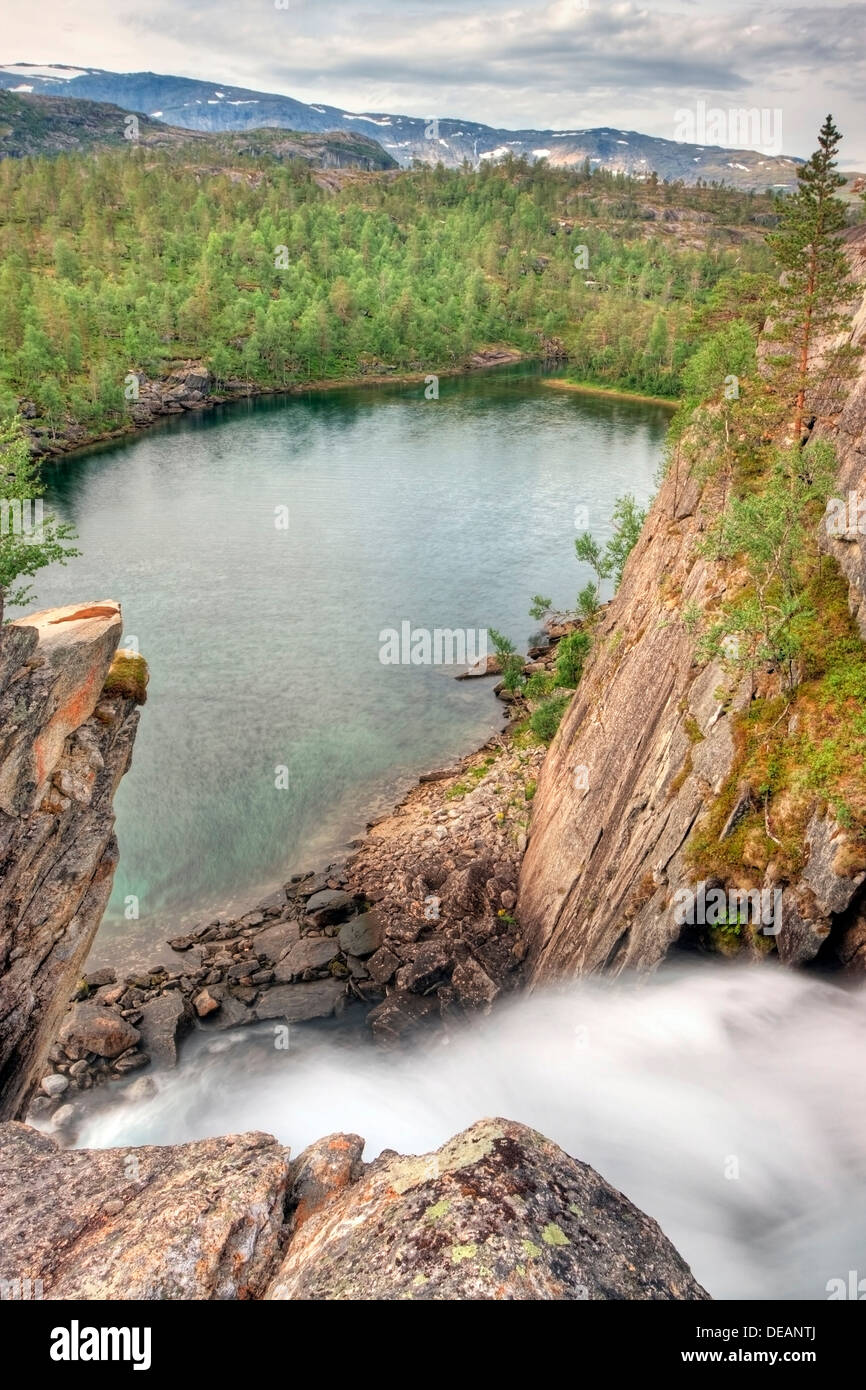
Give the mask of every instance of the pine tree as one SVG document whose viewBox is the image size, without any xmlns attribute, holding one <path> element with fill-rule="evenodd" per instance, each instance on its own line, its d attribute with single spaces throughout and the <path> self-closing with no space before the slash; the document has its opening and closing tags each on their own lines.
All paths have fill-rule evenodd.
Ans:
<svg viewBox="0 0 866 1390">
<path fill-rule="evenodd" d="M 840 236 L 846 222 L 846 209 L 835 193 L 846 181 L 837 171 L 836 157 L 841 136 L 829 114 L 819 132 L 818 148 L 798 171 L 798 190 L 781 205 L 779 230 L 767 239 L 783 272 L 773 308 L 774 326 L 773 337 L 781 341 L 785 350 L 770 362 L 770 375 L 783 398 L 785 411 L 792 410 L 793 438 L 796 444 L 803 438 L 807 390 L 817 385 L 813 359 L 820 339 L 839 331 L 845 322 L 840 309 L 851 296 L 850 271 Z M 834 354 L 835 362 L 824 364 L 821 375 L 840 368 L 839 354 Z"/>
</svg>

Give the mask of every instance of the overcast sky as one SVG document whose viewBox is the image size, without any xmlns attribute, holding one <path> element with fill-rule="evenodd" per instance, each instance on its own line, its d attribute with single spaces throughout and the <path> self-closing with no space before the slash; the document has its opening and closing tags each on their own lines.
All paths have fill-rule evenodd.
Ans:
<svg viewBox="0 0 866 1390">
<path fill-rule="evenodd" d="M 808 155 L 822 117 L 831 110 L 845 135 L 843 166 L 866 169 L 866 5 L 796 0 L 773 6 L 736 0 L 623 0 L 330 0 L 149 0 L 144 4 L 99 0 L 44 0 L 26 5 L 9 1 L 0 34 L 0 61 L 57 62 L 122 71 L 150 70 L 285 93 L 306 101 L 324 101 L 351 110 L 462 117 L 508 127 L 573 128 L 608 124 L 675 139 L 676 112 L 704 101 L 710 107 L 754 107 L 782 111 L 783 153 Z"/>
</svg>

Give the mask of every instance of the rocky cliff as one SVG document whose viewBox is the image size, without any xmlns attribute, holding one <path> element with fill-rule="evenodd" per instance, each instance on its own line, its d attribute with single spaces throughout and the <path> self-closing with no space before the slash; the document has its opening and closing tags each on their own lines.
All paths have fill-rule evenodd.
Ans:
<svg viewBox="0 0 866 1390">
<path fill-rule="evenodd" d="M 145 677 L 138 668 L 131 684 L 129 672 L 113 663 L 123 627 L 118 603 L 109 600 L 40 612 L 7 625 L 0 635 L 0 1118 L 14 1118 L 24 1112 L 102 916 L 110 892 L 117 854 L 112 803 L 117 784 L 129 765 Z M 125 665 L 142 668 L 141 658 L 127 657 Z"/>
<path fill-rule="evenodd" d="M 696 636 L 683 619 L 688 609 L 705 611 L 721 601 L 733 579 L 728 569 L 701 556 L 698 542 L 720 505 L 716 483 L 703 488 L 683 469 L 673 466 L 662 484 L 639 541 L 629 559 L 619 591 L 599 623 L 592 659 L 558 732 L 538 781 L 528 848 L 521 869 L 517 914 L 528 944 L 530 977 L 535 981 L 596 971 L 654 967 L 683 935 L 674 906 L 678 891 L 695 886 L 686 851 L 694 827 L 722 790 L 734 767 L 738 716 L 749 705 L 750 689 L 716 661 L 702 666 L 696 656 Z M 794 965 L 813 958 L 846 913 L 854 915 L 864 867 L 850 852 L 845 830 L 816 804 L 805 835 L 803 873 L 796 883 L 774 877 L 772 864 L 743 886 L 777 888 L 784 893 L 781 929 L 774 940 L 781 960 Z M 866 492 L 866 362 L 860 360 L 840 410 L 832 385 L 813 403 L 815 437 L 831 437 L 839 457 L 839 490 Z M 866 537 L 860 534 L 824 543 L 835 553 L 850 584 L 850 605 L 866 635 Z M 847 237 L 854 276 L 866 276 L 866 229 L 860 227 Z M 853 343 L 860 347 L 866 337 L 866 302 L 857 297 L 854 309 Z"/>
<path fill-rule="evenodd" d="M 22 1124 L 0 1124 L 0 1162 L 6 1179 L 0 1197 L 4 1241 L 0 1255 L 0 1289 L 51 1299 L 485 1300 L 708 1299 L 660 1228 L 589 1168 L 522 1124 L 484 1119 L 429 1155 L 403 1157 L 387 1151 L 371 1164 L 362 1163 L 363 1138 L 338 1134 L 316 1142 L 294 1161 L 270 1135 L 248 1134 L 167 1147 L 64 1152 L 49 1138 Z"/>
</svg>

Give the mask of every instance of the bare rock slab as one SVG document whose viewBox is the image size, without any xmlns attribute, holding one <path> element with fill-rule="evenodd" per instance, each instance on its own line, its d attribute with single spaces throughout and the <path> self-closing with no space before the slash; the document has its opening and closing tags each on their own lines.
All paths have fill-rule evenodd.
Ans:
<svg viewBox="0 0 866 1390">
<path fill-rule="evenodd" d="M 297 1159 L 290 1202 L 294 1207 L 294 1227 L 286 1257 L 264 1296 L 270 1300 L 624 1300 L 707 1300 L 709 1296 L 656 1224 L 592 1170 L 528 1127 L 502 1119 L 481 1120 L 432 1154 L 406 1158 L 387 1152 L 370 1165 L 360 1164 L 358 1136 L 333 1136 L 312 1146 Z"/>
<path fill-rule="evenodd" d="M 290 1154 L 270 1136 L 251 1133 L 173 1146 L 64 1151 L 47 1137 L 20 1123 L 0 1125 L 0 1168 L 5 1176 L 0 1193 L 0 1227 L 5 1232 L 0 1254 L 0 1279 L 42 1279 L 45 1299 L 221 1300 L 259 1297 L 278 1256 Z"/>
<path fill-rule="evenodd" d="M 318 1018 L 330 1017 L 337 1012 L 345 997 L 345 982 L 334 979 L 325 979 L 309 982 L 277 985 L 267 990 L 256 1006 L 255 1017 L 259 1020 L 283 1020 L 289 1023 L 296 1023 Z"/>
</svg>

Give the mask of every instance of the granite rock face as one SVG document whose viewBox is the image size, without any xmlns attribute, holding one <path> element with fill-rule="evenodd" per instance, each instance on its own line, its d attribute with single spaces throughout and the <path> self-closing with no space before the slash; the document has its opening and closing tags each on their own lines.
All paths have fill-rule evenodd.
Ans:
<svg viewBox="0 0 866 1390">
<path fill-rule="evenodd" d="M 335 1135 L 308 1148 L 295 1165 L 290 1201 L 294 1218 L 287 1256 L 264 1296 L 271 1300 L 504 1300 L 705 1299 L 709 1298 L 658 1226 L 593 1171 L 526 1126 L 502 1119 L 483 1119 L 430 1155 L 403 1157 L 387 1151 L 369 1166 L 361 1163 L 362 1140 L 353 1135 Z"/>
<path fill-rule="evenodd" d="M 289 1162 L 289 1153 L 268 1135 L 253 1133 L 172 1146 L 98 1150 L 62 1150 L 49 1138 L 22 1124 L 0 1124 L 0 1164 L 4 1177 L 0 1193 L 0 1223 L 5 1234 L 0 1259 L 0 1281 L 41 1280 L 45 1299 L 243 1299 L 259 1296 L 279 1254 Z"/>
<path fill-rule="evenodd" d="M 6 626 L 0 634 L 0 1119 L 21 1115 L 41 1077 L 45 1055 L 55 1035 L 109 897 L 117 855 L 112 802 L 118 783 L 129 765 L 139 712 L 133 699 L 103 692 L 122 628 L 119 604 L 107 600 L 40 612 Z"/>
<path fill-rule="evenodd" d="M 254 1132 L 171 1146 L 65 1151 L 50 1138 L 20 1123 L 0 1124 L 0 1226 L 0 1290 L 41 1286 L 43 1298 L 94 1300 L 395 1300 L 706 1300 L 708 1296 L 658 1226 L 593 1171 L 523 1124 L 491 1119 L 480 1121 L 432 1154 L 415 1157 L 386 1152 L 370 1165 L 362 1162 L 363 1138 L 334 1134 L 311 1145 L 295 1161 L 273 1137 Z"/>
<path fill-rule="evenodd" d="M 862 635 L 866 639 L 866 525 L 860 525 L 866 493 L 866 383 L 862 358 L 858 368 L 859 377 L 842 385 L 830 379 L 822 387 L 821 396 L 809 402 L 818 417 L 814 432 L 816 438 L 829 440 L 835 447 L 839 463 L 837 496 L 848 503 L 848 521 L 853 523 L 840 535 L 834 534 L 834 528 L 824 529 L 822 545 L 839 563 L 849 582 L 851 609 Z M 854 278 L 866 284 L 866 228 L 859 226 L 846 232 L 847 250 Z M 866 342 L 866 298 L 861 294 L 853 296 L 850 309 L 853 315 L 852 345 L 862 351 Z M 839 394 L 842 398 L 841 410 L 833 408 Z M 849 506 L 852 492 L 855 506 Z"/>
<path fill-rule="evenodd" d="M 712 609 L 744 578 L 704 558 L 699 542 L 721 503 L 716 480 L 702 489 L 675 454 L 614 598 L 599 619 L 592 656 L 539 776 L 527 849 L 521 868 L 516 917 L 526 938 L 529 979 L 536 982 L 600 971 L 654 968 L 683 934 L 674 909 L 676 893 L 696 886 L 686 850 L 694 826 L 712 804 L 733 770 L 735 719 L 751 700 L 747 683 L 715 662 L 702 666 L 685 616 L 689 608 Z M 780 960 L 796 967 L 814 958 L 830 936 L 834 941 L 862 897 L 866 865 L 845 848 L 845 836 L 816 803 L 803 839 L 804 872 L 798 881 L 782 884 L 771 877 L 725 887 L 783 887 L 783 925 L 775 942 Z M 866 359 L 860 358 L 850 382 L 825 381 L 821 397 L 810 400 L 812 437 L 832 440 L 837 452 L 840 496 L 866 497 Z M 851 610 L 866 637 L 866 536 L 858 531 L 843 538 L 821 537 L 849 580 Z M 846 234 L 853 279 L 866 283 L 866 229 L 858 227 Z M 866 305 L 862 284 L 852 299 L 854 347 L 866 342 Z M 860 953 L 850 941 L 839 956 L 843 964 Z"/>
</svg>

